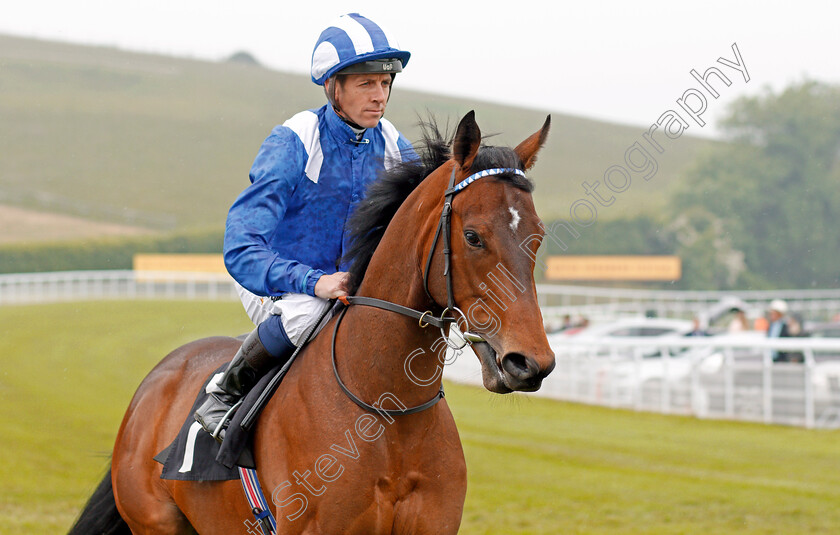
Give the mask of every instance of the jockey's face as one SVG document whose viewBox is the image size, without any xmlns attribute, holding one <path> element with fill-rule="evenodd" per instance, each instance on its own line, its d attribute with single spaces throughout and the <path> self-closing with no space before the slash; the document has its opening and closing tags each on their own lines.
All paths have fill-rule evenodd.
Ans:
<svg viewBox="0 0 840 535">
<path fill-rule="evenodd" d="M 392 79 L 391 74 L 348 74 L 329 79 L 327 83 L 334 83 L 335 79 L 339 80 L 336 86 L 335 98 L 337 106 L 346 117 L 353 122 L 365 128 L 375 128 L 383 116 L 388 100 Z"/>
</svg>

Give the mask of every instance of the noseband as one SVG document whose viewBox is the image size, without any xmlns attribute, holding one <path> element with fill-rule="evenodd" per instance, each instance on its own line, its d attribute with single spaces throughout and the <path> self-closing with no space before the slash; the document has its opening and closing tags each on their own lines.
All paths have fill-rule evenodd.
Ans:
<svg viewBox="0 0 840 535">
<path fill-rule="evenodd" d="M 436 302 L 429 291 L 428 280 L 431 264 L 439 239 L 443 235 L 444 275 L 446 281 L 447 303 L 439 317 L 428 311 L 423 312 L 387 301 L 374 298 L 358 296 L 349 296 L 338 298 L 345 306 L 360 305 L 373 307 L 398 313 L 418 320 L 420 327 L 424 328 L 430 325 L 440 328 L 442 337 L 450 348 L 457 351 L 475 342 L 482 342 L 483 338 L 470 332 L 467 318 L 463 311 L 457 307 L 454 296 L 451 254 L 451 225 L 452 203 L 455 195 L 477 180 L 489 176 L 511 173 L 526 177 L 524 171 L 514 168 L 496 168 L 484 170 L 471 175 L 455 185 L 457 164 L 453 169 L 448 186 L 444 193 L 444 201 L 441 214 L 425 266 L 423 277 L 424 290 L 433 303 Z M 402 410 L 389 410 L 375 407 L 361 400 L 350 391 L 341 379 L 337 370 L 335 354 L 337 330 L 348 308 L 344 307 L 340 314 L 333 331 L 331 354 L 334 374 L 341 389 L 358 406 L 370 412 L 390 415 L 404 415 L 420 412 L 431 407 L 444 397 L 442 384 L 437 395 L 423 404 Z M 458 326 L 463 343 L 459 345 L 453 343 L 445 331 L 445 327 L 454 323 Z M 464 330 L 460 328 L 463 321 Z"/>
</svg>

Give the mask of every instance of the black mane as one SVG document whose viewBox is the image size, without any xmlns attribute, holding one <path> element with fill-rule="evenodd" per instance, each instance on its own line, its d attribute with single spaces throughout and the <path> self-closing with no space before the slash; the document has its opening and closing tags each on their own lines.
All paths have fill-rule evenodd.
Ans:
<svg viewBox="0 0 840 535">
<path fill-rule="evenodd" d="M 386 171 L 368 187 L 364 198 L 348 221 L 347 227 L 352 245 L 343 259 L 351 263 L 349 289 L 351 294 L 356 293 L 373 254 L 380 242 L 388 225 L 403 202 L 426 177 L 450 159 L 450 148 L 453 135 L 441 132 L 434 118 L 421 122 L 422 139 L 414 147 L 420 159 L 405 161 Z M 521 161 L 512 148 L 482 145 L 471 167 L 472 172 L 499 167 L 524 169 Z M 504 180 L 519 188 L 529 192 L 533 191 L 533 183 L 528 179 L 512 173 L 505 173 L 492 178 Z"/>
</svg>

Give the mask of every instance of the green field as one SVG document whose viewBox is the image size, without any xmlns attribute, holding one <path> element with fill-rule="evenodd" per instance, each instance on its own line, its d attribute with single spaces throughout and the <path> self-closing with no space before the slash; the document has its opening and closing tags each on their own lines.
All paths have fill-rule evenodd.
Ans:
<svg viewBox="0 0 840 535">
<path fill-rule="evenodd" d="M 156 229 L 222 228 L 228 207 L 248 182 L 248 171 L 260 144 L 274 126 L 300 110 L 322 106 L 324 95 L 305 75 L 284 73 L 239 63 L 199 61 L 11 37 L 0 35 L 0 147 L 0 203 Z M 430 111 L 454 126 L 467 111 L 474 109 L 483 134 L 500 133 L 488 143 L 514 146 L 541 126 L 547 113 L 553 114 L 552 133 L 532 174 L 538 185 L 535 201 L 543 219 L 568 218 L 571 203 L 584 196 L 582 182 L 603 182 L 603 174 L 611 165 L 623 163 L 624 153 L 658 117 L 651 116 L 648 124 L 629 126 L 585 119 L 548 109 L 535 110 L 416 92 L 400 87 L 399 78 L 387 115 L 412 141 L 418 140 L 417 117 Z M 659 172 L 649 183 L 637 177 L 616 203 L 597 214 L 603 220 L 630 214 L 658 214 L 695 156 L 711 142 L 686 135 L 676 140 L 661 139 L 665 152 L 658 156 Z M 673 94 L 662 94 L 662 113 L 673 104 Z M 561 102 L 558 94 L 557 109 L 574 109 L 574 102 Z"/>
<path fill-rule="evenodd" d="M 448 384 L 447 397 L 460 429 L 469 467 L 469 488 L 461 533 L 472 534 L 765 534 L 836 533 L 840 524 L 840 433 L 671 417 L 589 407 L 522 396 L 497 396 L 476 388 Z M 124 409 L 143 375 L 169 350 L 192 339 L 213 334 L 238 335 L 251 327 L 238 303 L 124 302 L 0 307 L 0 352 L 4 366 L 0 375 L 0 409 L 6 421 L 0 447 L 2 491 L 0 502 L 0 534 L 64 533 L 107 466 L 109 452 Z"/>
</svg>

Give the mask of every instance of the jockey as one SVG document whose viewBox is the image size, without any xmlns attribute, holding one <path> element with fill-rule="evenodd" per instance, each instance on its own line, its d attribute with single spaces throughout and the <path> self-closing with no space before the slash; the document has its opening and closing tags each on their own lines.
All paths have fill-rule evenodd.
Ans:
<svg viewBox="0 0 840 535">
<path fill-rule="evenodd" d="M 227 218 L 223 255 L 228 271 L 237 282 L 240 299 L 257 328 L 250 333 L 226 370 L 207 384 L 208 399 L 195 411 L 195 419 L 220 442 L 223 437 L 227 414 L 269 369 L 287 360 L 334 298 L 346 295 L 347 267 L 341 260 L 350 245 L 343 229 L 349 216 L 378 173 L 404 160 L 417 158 L 409 142 L 383 116 L 395 76 L 407 65 L 411 53 L 403 50 L 374 22 L 356 13 L 341 16 L 321 33 L 312 55 L 311 80 L 324 88 L 328 104 L 318 109 L 300 112 L 273 130 L 261 146 L 250 172 L 250 184 L 233 203 Z"/>
</svg>

